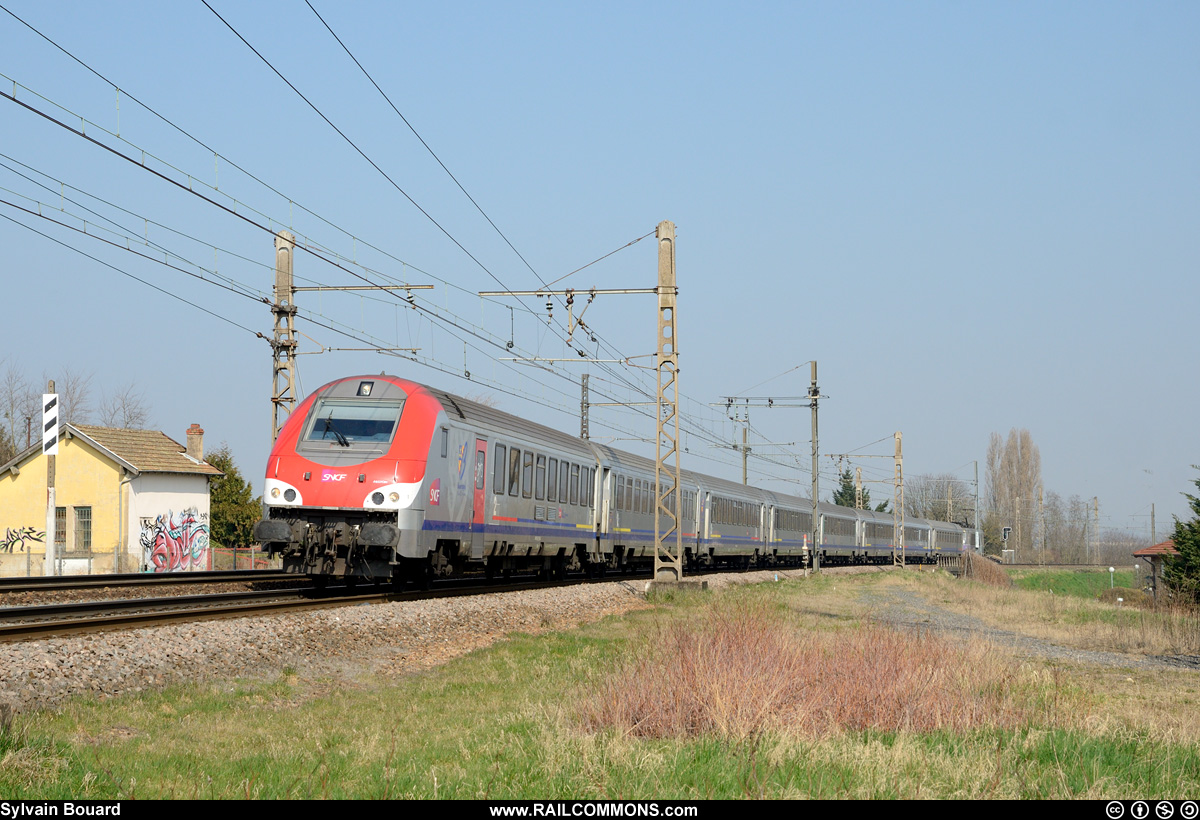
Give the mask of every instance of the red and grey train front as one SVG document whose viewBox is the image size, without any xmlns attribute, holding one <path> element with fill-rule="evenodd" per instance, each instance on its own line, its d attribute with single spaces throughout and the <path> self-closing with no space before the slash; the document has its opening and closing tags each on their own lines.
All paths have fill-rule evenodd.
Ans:
<svg viewBox="0 0 1200 820">
<path fill-rule="evenodd" d="M 272 554 L 281 554 L 285 571 L 315 575 L 389 580 L 407 560 L 419 564 L 418 540 L 424 521 L 420 495 L 441 403 L 418 385 L 390 376 L 363 376 L 337 380 L 320 388 L 297 408 L 282 428 L 268 461 L 264 494 L 264 518 L 255 526 L 254 537 Z"/>
</svg>

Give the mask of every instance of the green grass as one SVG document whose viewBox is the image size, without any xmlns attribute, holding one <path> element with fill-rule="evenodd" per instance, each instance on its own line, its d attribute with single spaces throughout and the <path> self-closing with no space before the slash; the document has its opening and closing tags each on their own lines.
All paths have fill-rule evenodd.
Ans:
<svg viewBox="0 0 1200 820">
<path fill-rule="evenodd" d="M 1110 575 L 1107 571 L 1085 570 L 1041 571 L 1017 570 L 1011 572 L 1014 582 L 1019 588 L 1036 591 L 1049 591 L 1055 594 L 1091 598 L 1096 598 L 1110 588 Z M 1133 587 L 1136 581 L 1133 571 L 1121 570 L 1112 574 L 1111 584 L 1116 587 L 1129 588 Z"/>
<path fill-rule="evenodd" d="M 966 798 L 1173 797 L 1200 792 L 1200 746 L 1157 728 L 1107 718 L 1089 723 L 1082 715 L 1103 713 L 1105 691 L 1063 673 L 1013 665 L 1012 674 L 1032 702 L 1048 704 L 1017 728 L 926 732 L 832 731 L 813 737 L 775 729 L 739 739 L 711 734 L 647 740 L 618 729 L 586 730 L 584 716 L 589 702 L 600 696 L 600 684 L 660 633 L 664 623 L 698 620 L 716 604 L 711 596 L 683 596 L 658 610 L 600 622 L 578 630 L 535 637 L 520 635 L 427 672 L 389 679 L 328 680 L 288 673 L 276 679 L 195 685 L 104 701 L 80 699 L 59 710 L 18 716 L 10 733 L 0 737 L 0 792 L 6 799 L 125 798 L 599 798 Z M 877 580 L 840 579 L 813 584 L 784 582 L 721 594 L 733 601 L 751 602 L 803 629 L 821 623 L 825 636 L 858 626 L 852 622 L 829 627 L 826 613 Z"/>
</svg>

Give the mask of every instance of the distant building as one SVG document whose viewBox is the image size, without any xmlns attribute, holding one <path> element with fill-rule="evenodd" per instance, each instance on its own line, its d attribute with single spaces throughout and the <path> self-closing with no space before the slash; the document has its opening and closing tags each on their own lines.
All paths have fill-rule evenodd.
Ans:
<svg viewBox="0 0 1200 820">
<path fill-rule="evenodd" d="M 1157 600 L 1157 592 L 1162 586 L 1163 577 L 1162 572 L 1165 559 L 1179 554 L 1171 540 L 1167 540 L 1158 544 L 1138 550 L 1131 554 L 1141 566 L 1139 573 L 1139 580 L 1143 588 L 1148 588 Z"/>
<path fill-rule="evenodd" d="M 212 561 L 209 546 L 209 480 L 223 473 L 203 460 L 203 430 L 195 423 L 188 429 L 186 448 L 159 431 L 118 429 L 66 423 L 61 428 L 55 475 L 56 500 L 54 533 L 57 574 L 209 570 Z M 45 559 L 47 512 L 47 459 L 39 442 L 0 468 L 0 576 L 43 575 Z"/>
</svg>

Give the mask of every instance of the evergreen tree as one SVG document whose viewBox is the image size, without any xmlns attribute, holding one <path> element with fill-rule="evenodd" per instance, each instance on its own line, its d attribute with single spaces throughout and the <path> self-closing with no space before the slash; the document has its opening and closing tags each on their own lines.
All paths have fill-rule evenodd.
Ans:
<svg viewBox="0 0 1200 820">
<path fill-rule="evenodd" d="M 856 493 L 854 473 L 848 468 L 840 474 L 838 489 L 832 495 L 832 503 L 844 507 L 855 508 Z M 863 509 L 871 509 L 870 502 L 870 492 L 865 487 L 862 492 Z M 876 512 L 888 512 L 889 503 L 886 499 L 874 508 Z"/>
<path fill-rule="evenodd" d="M 854 475 L 849 467 L 840 474 L 838 489 L 832 495 L 832 503 L 844 507 L 855 508 L 856 491 Z M 869 508 L 869 492 L 865 488 L 862 493 L 864 506 Z"/>
<path fill-rule="evenodd" d="M 1169 558 L 1164 564 L 1164 578 L 1176 591 L 1195 600 L 1200 599 L 1200 497 L 1184 493 L 1194 514 L 1190 521 L 1184 522 L 1176 518 L 1172 540 L 1179 555 Z M 1200 490 L 1200 479 L 1195 479 L 1194 484 Z M 1199 465 L 1193 465 L 1196 469 L 1200 469 Z"/>
<path fill-rule="evenodd" d="M 262 516 L 261 497 L 252 497 L 252 487 L 243 477 L 235 463 L 228 444 L 223 444 L 205 458 L 207 462 L 223 472 L 224 476 L 210 480 L 210 537 L 212 544 L 224 547 L 244 547 L 253 543 L 253 527 Z"/>
</svg>

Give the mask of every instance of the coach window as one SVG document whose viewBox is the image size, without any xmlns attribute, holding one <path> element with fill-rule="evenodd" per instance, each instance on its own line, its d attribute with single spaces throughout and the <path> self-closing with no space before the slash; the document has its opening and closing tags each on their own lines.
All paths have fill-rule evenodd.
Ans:
<svg viewBox="0 0 1200 820">
<path fill-rule="evenodd" d="M 546 456 L 538 454 L 536 463 L 535 486 L 535 498 L 541 501 L 544 497 L 545 493 Z"/>
<path fill-rule="evenodd" d="M 510 452 L 509 467 L 509 479 L 508 492 L 510 496 L 517 496 L 520 488 L 521 452 L 518 448 L 512 448 Z"/>
<path fill-rule="evenodd" d="M 619 511 L 624 509 L 624 498 L 625 494 L 624 489 L 624 476 L 618 475 L 615 479 L 615 491 L 616 507 Z"/>
<path fill-rule="evenodd" d="M 494 466 L 493 489 L 495 494 L 503 496 L 505 485 L 506 445 L 496 444 L 494 450 Z"/>
<path fill-rule="evenodd" d="M 533 491 L 534 457 L 533 451 L 525 451 L 524 456 L 523 470 L 522 493 L 523 497 L 528 498 L 532 497 Z"/>
<path fill-rule="evenodd" d="M 572 464 L 571 467 L 569 492 L 570 496 L 570 504 L 575 505 L 579 504 L 579 465 Z"/>
<path fill-rule="evenodd" d="M 557 480 L 558 460 L 554 458 L 550 458 L 548 464 L 547 501 L 557 501 Z"/>
</svg>

